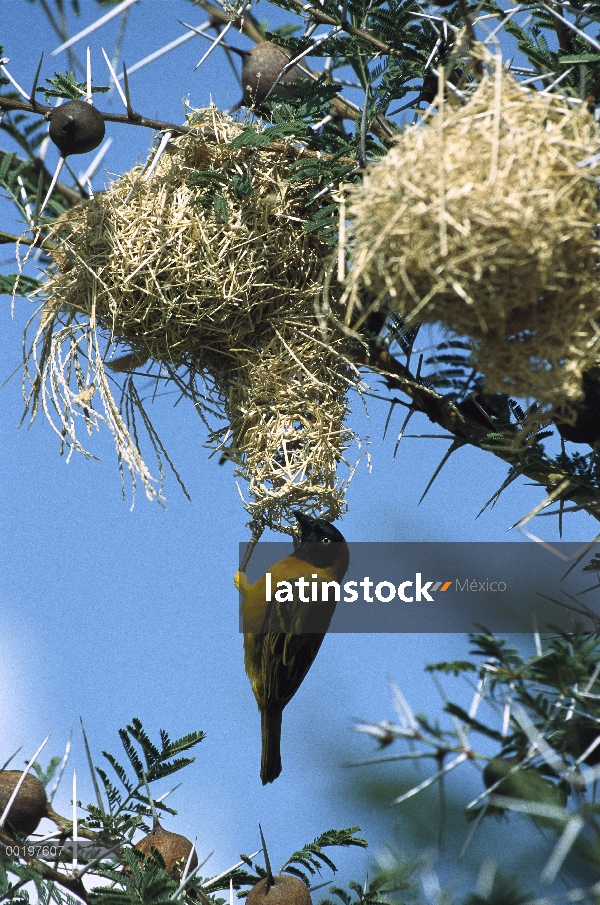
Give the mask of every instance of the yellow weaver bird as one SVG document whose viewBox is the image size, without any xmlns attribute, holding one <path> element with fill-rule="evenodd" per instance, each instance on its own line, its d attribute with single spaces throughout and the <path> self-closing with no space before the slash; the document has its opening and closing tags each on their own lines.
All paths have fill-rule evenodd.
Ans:
<svg viewBox="0 0 600 905">
<path fill-rule="evenodd" d="M 294 511 L 301 532 L 294 539 L 294 552 L 278 562 L 253 585 L 248 582 L 245 573 L 237 572 L 234 581 L 242 596 L 241 608 L 244 631 L 245 668 L 261 714 L 262 748 L 260 776 L 263 784 L 273 782 L 281 773 L 280 741 L 283 710 L 297 691 L 314 661 L 330 623 L 336 604 L 334 587 L 322 587 L 325 582 L 341 582 L 349 566 L 349 551 L 344 537 L 331 523 Z"/>
</svg>

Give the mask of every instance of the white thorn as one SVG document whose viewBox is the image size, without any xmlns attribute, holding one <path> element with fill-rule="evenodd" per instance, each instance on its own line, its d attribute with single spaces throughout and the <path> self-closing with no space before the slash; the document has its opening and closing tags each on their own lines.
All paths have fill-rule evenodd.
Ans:
<svg viewBox="0 0 600 905">
<path fill-rule="evenodd" d="M 112 64 L 107 55 L 103 47 L 101 49 L 108 67 L 112 78 L 115 85 L 119 93 L 123 103 L 127 110 L 127 101 L 124 93 L 119 81 L 119 77 L 117 76 Z"/>
<path fill-rule="evenodd" d="M 138 0 L 124 0 L 119 4 L 106 14 L 61 45 L 52 52 L 50 56 L 55 56 L 64 50 L 70 47 L 78 41 L 85 37 L 109 21 Z"/>
<path fill-rule="evenodd" d="M 92 80 L 91 59 L 91 55 L 90 46 L 88 43 L 86 53 L 86 102 L 91 105 L 93 105 L 92 88 Z"/>
<path fill-rule="evenodd" d="M 48 192 L 40 209 L 37 215 L 37 219 L 39 220 L 50 198 L 56 184 L 64 163 L 65 163 L 65 158 L 61 156 L 51 182 Z"/>
</svg>

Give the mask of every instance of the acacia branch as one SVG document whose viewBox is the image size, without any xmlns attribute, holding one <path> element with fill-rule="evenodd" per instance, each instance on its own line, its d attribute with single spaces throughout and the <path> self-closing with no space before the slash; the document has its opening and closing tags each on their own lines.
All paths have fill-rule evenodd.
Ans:
<svg viewBox="0 0 600 905">
<path fill-rule="evenodd" d="M 186 124 L 176 124 L 146 117 L 130 110 L 124 114 L 116 114 L 99 111 L 105 121 L 139 126 L 163 132 L 189 133 L 197 131 L 197 127 Z M 42 115 L 48 119 L 56 108 L 43 105 L 34 98 L 27 102 L 11 97 L 0 97 L 0 111 L 8 111 L 16 110 Z M 356 28 L 348 23 L 340 23 L 315 9 L 313 14 L 321 16 L 322 23 L 336 25 L 351 34 L 362 37 L 367 40 L 381 53 L 391 54 L 399 51 L 373 37 L 366 31 Z M 362 114 L 361 110 L 349 101 L 338 95 L 329 102 L 334 117 L 357 121 Z M 245 34 L 257 43 L 266 40 L 254 18 L 249 14 L 245 14 L 242 20 L 238 17 L 234 22 Z M 212 25 L 229 24 L 232 18 L 225 11 L 205 0 L 196 1 L 208 14 Z M 380 140 L 389 142 L 395 133 L 395 127 L 387 123 L 383 116 L 377 116 L 369 128 Z M 419 55 L 404 47 L 402 54 L 408 58 L 420 61 Z M 292 0 L 304 11 L 313 11 L 313 7 L 305 7 L 297 0 Z"/>
<path fill-rule="evenodd" d="M 87 891 L 81 879 L 77 877 L 64 874 L 36 858 L 32 858 L 27 862 L 32 866 L 41 868 L 43 878 L 59 884 L 74 894 L 86 903 L 88 902 Z"/>
<path fill-rule="evenodd" d="M 41 247 L 50 250 L 56 248 L 56 243 L 42 238 L 40 234 L 36 235 L 33 239 L 30 239 L 25 236 L 19 236 L 0 230 L 0 245 L 5 244 L 20 243 L 37 247 Z"/>
<path fill-rule="evenodd" d="M 125 114 L 110 114 L 99 111 L 106 121 L 137 125 L 154 129 L 176 131 L 180 133 L 198 133 L 208 138 L 216 139 L 216 134 L 210 126 L 177 125 L 150 119 L 134 114 L 135 119 Z M 293 144 L 289 142 L 272 142 L 263 149 L 295 158 L 324 159 L 332 159 L 336 155 L 307 148 L 299 144 Z M 21 110 L 42 116 L 55 109 L 38 104 L 35 107 L 31 104 L 9 98 L 0 98 L 0 109 Z M 52 177 L 41 160 L 35 158 L 20 171 L 35 182 L 41 172 L 45 186 L 49 186 Z M 88 197 L 58 181 L 54 190 L 59 193 L 72 205 L 78 204 Z M 16 241 L 17 237 L 0 231 L 0 244 Z M 343 157 L 336 160 L 343 165 L 355 165 L 356 159 Z M 15 158 L 12 168 L 21 167 L 24 162 L 19 158 Z M 0 165 L 9 152 L 0 151 Z M 32 244 L 41 245 L 41 241 L 37 241 Z"/>
<path fill-rule="evenodd" d="M 210 21 L 212 26 L 229 24 L 231 21 L 234 28 L 240 31 L 256 43 L 266 40 L 265 36 L 260 27 L 258 20 L 247 10 L 243 13 L 243 17 L 232 18 L 224 9 L 211 3 L 206 0 L 193 0 L 195 6 L 199 6 L 209 14 Z"/>
<path fill-rule="evenodd" d="M 213 128 L 206 126 L 193 126 L 186 124 L 179 125 L 157 120 L 150 119 L 137 114 L 132 117 L 125 114 L 112 114 L 99 111 L 105 121 L 141 126 L 153 129 L 157 131 L 175 131 L 181 133 L 198 133 L 210 138 L 217 138 Z M 300 145 L 294 145 L 289 142 L 271 142 L 264 150 L 269 150 L 297 157 L 320 159 L 331 159 L 336 155 L 306 148 Z M 12 110 L 16 109 L 44 116 L 55 108 L 47 107 L 37 104 L 37 109 L 30 104 L 12 99 L 0 97 L 0 109 Z M 70 201 L 76 204 L 82 200 L 82 196 L 77 192 L 57 182 L 57 189 Z M 43 167 L 41 161 L 34 160 L 31 165 L 31 172 L 43 170 L 44 176 L 50 182 L 51 176 Z M 355 158 L 336 158 L 340 163 L 351 165 L 356 163 Z M 0 163 L 7 152 L 0 151 Z M 30 172 L 26 168 L 25 173 Z M 356 118 L 356 113 L 352 112 Z"/>
<path fill-rule="evenodd" d="M 566 28 L 564 24 L 559 18 L 553 17 L 553 24 L 558 40 L 560 49 L 567 54 L 573 54 L 574 50 L 570 31 Z M 564 15 L 562 6 L 559 4 L 556 11 L 561 15 Z"/>
<path fill-rule="evenodd" d="M 300 0 L 290 0 L 290 2 L 315 22 L 340 27 L 348 34 L 362 39 L 373 46 L 378 53 L 386 55 L 399 55 L 422 63 L 420 56 L 413 50 L 404 45 L 400 50 L 378 39 L 367 31 L 352 25 L 348 20 L 340 21 L 308 3 L 304 3 Z"/>
<path fill-rule="evenodd" d="M 332 113 L 339 118 L 357 121 L 361 115 L 362 111 L 339 95 L 330 101 Z M 228 24 L 231 20 L 230 16 L 223 10 L 206 0 L 196 0 L 197 5 L 201 6 L 208 14 L 211 21 L 220 24 Z M 390 138 L 395 132 L 396 127 L 388 125 L 382 117 L 377 117 L 369 129 L 382 140 L 389 142 Z M 255 26 L 255 20 L 245 16 L 241 23 L 241 32 L 258 43 L 267 39 Z M 323 23 L 341 27 L 345 30 L 352 29 L 351 33 L 358 32 L 367 39 L 369 33 L 343 24 L 324 14 Z M 398 51 L 370 36 L 371 40 L 380 52 L 398 53 Z M 407 50 L 403 55 L 419 61 L 418 55 L 413 55 Z M 235 24 L 240 28 L 240 20 L 236 19 Z M 303 5 L 298 3 L 299 8 L 304 9 Z"/>
<path fill-rule="evenodd" d="M 52 179 L 52 174 L 48 172 L 43 162 L 38 158 L 34 158 L 20 170 L 21 174 L 33 182 L 37 181 L 41 172 L 45 187 L 49 185 Z M 58 181 L 55 187 L 55 192 L 60 193 L 69 203 L 76 204 L 81 201 L 83 196 L 77 191 Z M 19 158 L 15 157 L 11 169 L 23 167 L 23 160 Z M 5 157 L 9 156 L 8 152 L 0 150 L 0 167 L 5 159 Z M 0 97 L 0 104 L 3 99 Z"/>
<path fill-rule="evenodd" d="M 583 508 L 596 519 L 600 521 L 600 493 L 579 477 L 544 460 L 529 447 L 519 443 L 519 427 L 513 424 L 503 424 L 497 431 L 508 436 L 508 443 L 502 444 L 488 441 L 487 437 L 493 430 L 492 425 L 486 426 L 468 417 L 444 396 L 419 382 L 409 369 L 386 351 L 372 342 L 368 349 L 357 347 L 355 358 L 356 363 L 365 366 L 384 377 L 388 389 L 400 391 L 410 397 L 414 409 L 423 413 L 432 421 L 457 438 L 483 451 L 492 453 L 523 475 L 549 491 L 553 490 L 561 483 L 568 480 L 570 484 L 558 499 L 568 500 Z"/>
<path fill-rule="evenodd" d="M 87 891 L 81 879 L 75 876 L 70 876 L 59 871 L 43 861 L 35 857 L 30 857 L 24 856 L 28 866 L 35 868 L 41 872 L 43 879 L 49 880 L 59 884 L 87 903 L 88 902 Z M 0 829 L 0 843 L 11 848 L 17 847 L 25 849 L 29 843 L 19 843 L 14 840 L 2 829 Z M 8 890 L 6 894 L 3 898 L 7 898 L 13 890 Z M 30 843 L 32 846 L 36 843 Z"/>
<path fill-rule="evenodd" d="M 158 131 L 169 131 L 183 133 L 188 133 L 198 131 L 196 127 L 185 124 L 177 124 L 145 117 L 140 114 L 133 112 L 129 114 L 116 114 L 99 111 L 105 121 L 140 126 Z M 8 97 L 0 97 L 0 110 L 8 111 L 17 110 L 28 112 L 45 116 L 55 111 L 56 108 L 43 105 L 36 101 L 35 104 Z"/>
</svg>

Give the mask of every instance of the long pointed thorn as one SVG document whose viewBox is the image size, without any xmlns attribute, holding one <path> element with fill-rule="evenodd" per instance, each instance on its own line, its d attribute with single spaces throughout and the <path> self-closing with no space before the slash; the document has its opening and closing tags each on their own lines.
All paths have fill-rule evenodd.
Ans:
<svg viewBox="0 0 600 905">
<path fill-rule="evenodd" d="M 393 454 L 393 459 L 395 459 L 398 449 L 406 428 L 411 418 L 415 411 L 413 408 L 409 408 L 408 412 L 397 438 Z"/>
<path fill-rule="evenodd" d="M 483 689 L 485 678 L 481 678 L 478 682 L 473 699 L 468 712 L 470 717 L 474 719 L 477 713 L 480 704 L 483 699 Z"/>
<path fill-rule="evenodd" d="M 559 498 L 562 493 L 568 489 L 572 482 L 572 478 L 566 478 L 533 509 L 524 517 L 518 520 L 518 522 L 511 526 L 511 529 L 516 527 L 519 528 L 523 526 L 545 508 L 546 508 L 558 498 Z"/>
<path fill-rule="evenodd" d="M 156 803 L 161 803 L 182 785 L 182 783 L 178 783 L 176 786 L 164 793 L 156 799 Z"/>
<path fill-rule="evenodd" d="M 37 216 L 36 221 L 37 222 L 41 216 L 49 200 L 54 189 L 63 166 L 65 162 L 65 158 L 61 156 L 52 179 L 49 189 L 42 205 Z"/>
<path fill-rule="evenodd" d="M 94 788 L 99 809 L 102 815 L 105 816 L 105 811 L 92 759 L 91 751 L 89 745 L 83 720 L 80 715 L 80 721 L 85 750 L 91 777 Z"/>
<path fill-rule="evenodd" d="M 91 178 L 93 178 L 101 163 L 112 143 L 113 140 L 110 136 L 102 145 L 89 166 L 79 177 L 79 181 L 82 185 L 88 183 Z"/>
<path fill-rule="evenodd" d="M 383 436 L 384 441 L 386 436 L 387 431 L 395 405 L 398 404 L 396 399 L 392 399 L 390 404 L 390 408 L 386 419 Z"/>
<path fill-rule="evenodd" d="M 416 374 L 416 378 L 417 382 L 420 379 L 421 371 L 423 360 L 423 354 L 421 354 L 419 358 Z"/>
<path fill-rule="evenodd" d="M 72 828 L 73 850 L 72 873 L 76 874 L 78 870 L 78 826 L 77 803 L 77 788 L 76 773 L 75 769 L 73 774 L 72 797 Z"/>
<path fill-rule="evenodd" d="M 127 100 L 122 88 L 121 89 L 120 81 L 115 71 L 113 66 L 106 53 L 106 52 L 102 46 L 101 50 L 104 56 L 106 62 L 114 84 L 120 96 L 125 108 L 127 109 Z"/>
<path fill-rule="evenodd" d="M 129 87 L 128 76 L 126 66 L 123 62 L 123 78 L 126 101 L 126 107 L 129 118 L 135 116 L 131 103 L 130 92 Z"/>
<path fill-rule="evenodd" d="M 93 104 L 92 89 L 92 80 L 91 57 L 90 45 L 88 43 L 86 51 L 86 102 L 91 105 Z"/>
<path fill-rule="evenodd" d="M 268 895 L 269 890 L 274 883 L 274 878 L 268 854 L 268 852 L 264 836 L 261 826 L 259 822 L 259 829 L 264 855 L 267 872 L 265 891 L 265 895 Z"/>
<path fill-rule="evenodd" d="M 574 844 L 579 834 L 585 826 L 585 822 L 581 816 L 574 814 L 566 824 L 552 854 L 546 864 L 540 877 L 541 881 L 546 884 L 552 883 L 556 878 L 559 873 L 566 858 Z"/>
<path fill-rule="evenodd" d="M 246 862 L 243 861 L 239 861 L 232 867 L 227 869 L 221 873 L 214 877 L 208 879 L 200 886 L 207 887 L 212 885 L 225 876 L 240 867 Z M 249 858 L 252 859 L 258 855 L 261 850 L 259 849 L 250 855 Z"/>
<path fill-rule="evenodd" d="M 35 96 L 37 88 L 39 76 L 40 74 L 43 62 L 44 55 L 42 52 L 40 59 L 34 78 L 30 99 L 29 99 L 34 111 L 37 109 L 37 104 Z"/>
<path fill-rule="evenodd" d="M 208 22 L 197 28 L 181 20 L 178 20 L 181 25 L 197 35 L 202 37 L 206 40 L 212 41 L 211 36 L 205 33 L 208 28 L 212 27 L 212 23 Z M 235 53 L 243 57 L 248 55 L 249 51 L 240 49 L 222 42 L 221 46 L 225 49 Z"/>
<path fill-rule="evenodd" d="M 0 769 L 0 772 L 4 771 L 10 763 L 19 752 L 21 750 L 22 746 L 20 746 L 8 759 L 3 765 Z"/>
<path fill-rule="evenodd" d="M 358 162 L 361 168 L 365 166 L 366 150 L 367 115 L 370 98 L 370 74 L 367 69 L 367 83 L 365 91 L 365 98 L 362 112 L 358 152 Z"/>
<path fill-rule="evenodd" d="M 39 220 L 39 213 L 41 205 L 42 199 L 43 187 L 44 171 L 42 167 L 39 173 L 35 204 L 34 208 L 33 221 L 35 225 Z"/>
<path fill-rule="evenodd" d="M 144 183 L 148 181 L 156 167 L 173 134 L 171 131 L 167 131 L 162 137 L 151 164 L 144 176 L 142 180 Z"/>
<path fill-rule="evenodd" d="M 450 457 L 452 453 L 465 444 L 466 441 L 460 440 L 455 440 L 451 445 L 439 464 L 434 473 L 423 493 L 419 501 L 419 506 L 429 491 L 435 480 Z"/>
<path fill-rule="evenodd" d="M 392 691 L 393 697 L 393 705 L 396 712 L 402 723 L 404 728 L 409 725 L 412 730 L 418 730 L 418 725 L 411 708 L 407 700 L 399 687 L 394 680 L 388 677 L 388 682 Z"/>
<path fill-rule="evenodd" d="M 122 846 L 122 842 L 120 841 L 116 843 L 107 851 L 100 854 L 91 861 L 86 863 L 84 867 L 75 874 L 76 878 L 80 879 L 101 861 L 109 857 L 114 852 L 118 850 Z"/>
<path fill-rule="evenodd" d="M 153 833 L 160 827 L 160 823 L 159 819 L 149 785 L 146 773 L 143 774 L 143 779 L 148 799 L 150 809 L 153 820 Z"/>
<path fill-rule="evenodd" d="M 25 91 L 16 81 L 10 74 L 6 68 L 4 64 L 0 64 L 0 69 L 3 73 L 9 80 L 17 90 L 24 98 L 28 102 L 30 102 L 30 98 Z"/>
<path fill-rule="evenodd" d="M 123 0 L 123 2 L 117 5 L 106 14 L 98 19 L 93 23 L 72 37 L 53 51 L 50 55 L 53 57 L 70 47 L 78 41 L 85 37 L 109 21 L 138 0 Z"/>
<path fill-rule="evenodd" d="M 182 883 L 186 880 L 189 872 L 192 859 L 196 849 L 197 835 L 191 848 L 187 859 L 182 878 Z"/>
<path fill-rule="evenodd" d="M 170 42 L 136 63 L 130 68 L 130 74 L 140 69 L 153 62 L 157 59 L 191 39 L 196 35 L 190 31 L 171 42 Z"/>
<path fill-rule="evenodd" d="M 207 50 L 195 67 L 194 70 L 195 71 L 199 68 L 213 51 L 221 42 L 231 27 L 233 23 L 229 22 L 225 27 L 223 31 L 219 33 L 215 40 L 211 44 L 211 45 Z"/>
<path fill-rule="evenodd" d="M 579 550 L 572 556 L 573 560 L 572 564 L 562 577 L 561 581 L 565 579 L 576 566 L 580 563 L 583 558 L 600 539 L 600 535 L 597 535 L 594 539 Z"/>
<path fill-rule="evenodd" d="M 501 486 L 488 500 L 480 510 L 475 518 L 479 518 L 491 503 L 493 509 L 502 492 L 514 481 L 521 475 L 521 470 L 519 467 L 515 472 L 507 477 Z"/>
<path fill-rule="evenodd" d="M 73 731 L 72 727 L 71 727 L 64 754 L 59 770 L 59 772 L 51 791 L 49 795 L 49 802 L 51 806 L 55 794 L 59 786 L 70 755 L 72 735 Z"/>
<path fill-rule="evenodd" d="M 417 794 L 434 783 L 441 777 L 445 775 L 468 759 L 468 754 L 463 752 L 433 775 L 394 800 L 390 803 L 393 805 L 399 804 Z"/>
<path fill-rule="evenodd" d="M 22 207 L 25 213 L 25 215 L 30 226 L 34 225 L 33 223 L 31 207 L 29 203 L 28 197 L 24 182 L 21 176 L 17 176 L 17 181 L 19 185 L 22 202 Z"/>
<path fill-rule="evenodd" d="M 180 885 L 176 891 L 171 897 L 171 901 L 177 901 L 186 886 L 190 884 L 192 879 L 198 875 L 201 869 L 212 856 L 214 854 L 214 850 L 202 860 L 194 870 L 182 878 Z M 211 905 L 211 901 L 203 891 L 202 886 L 210 885 L 213 882 L 209 880 L 199 886 L 196 887 L 195 892 L 203 905 Z"/>
<path fill-rule="evenodd" d="M 467 838 L 461 851 L 459 854 L 458 859 L 460 862 L 464 857 L 480 825 L 490 803 L 486 800 L 473 825 L 467 836 Z"/>
</svg>

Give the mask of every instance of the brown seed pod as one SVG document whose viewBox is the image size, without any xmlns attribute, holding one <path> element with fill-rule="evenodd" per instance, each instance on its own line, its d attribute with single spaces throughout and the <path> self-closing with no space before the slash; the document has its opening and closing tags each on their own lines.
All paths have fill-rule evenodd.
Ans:
<svg viewBox="0 0 600 905">
<path fill-rule="evenodd" d="M 186 837 L 166 830 L 158 823 L 149 834 L 136 843 L 135 848 L 149 858 L 152 854 L 152 849 L 158 851 L 163 859 L 166 871 L 171 874 L 177 862 L 183 859 L 186 863 L 193 845 Z M 198 859 L 195 851 L 190 862 L 190 871 L 198 867 Z"/>
<path fill-rule="evenodd" d="M 17 831 L 28 835 L 35 831 L 40 821 L 46 815 L 47 799 L 44 787 L 37 777 L 27 774 L 11 807 L 5 822 L 11 825 Z M 21 771 L 13 770 L 0 771 L 0 816 L 1 816 L 21 776 Z"/>
<path fill-rule="evenodd" d="M 59 149 L 63 157 L 73 154 L 81 154 L 89 152 L 99 146 L 105 136 L 105 124 L 101 113 L 88 103 L 81 101 L 70 101 L 56 108 L 50 115 L 49 137 Z"/>
<path fill-rule="evenodd" d="M 242 74 L 243 104 L 256 107 L 262 104 L 285 65 L 291 60 L 291 56 L 285 51 L 276 45 L 268 41 L 259 42 L 243 59 Z M 298 66 L 294 66 L 284 74 L 281 81 L 288 82 L 298 81 L 306 77 Z M 280 81 L 268 98 L 291 96 L 292 91 L 282 86 Z"/>
<path fill-rule="evenodd" d="M 249 892 L 246 901 L 247 905 L 311 905 L 312 901 L 309 890 L 304 882 L 296 877 L 285 875 L 278 875 L 272 878 L 266 877 L 259 881 Z M 265 892 L 268 881 L 270 884 L 267 892 Z"/>
</svg>

